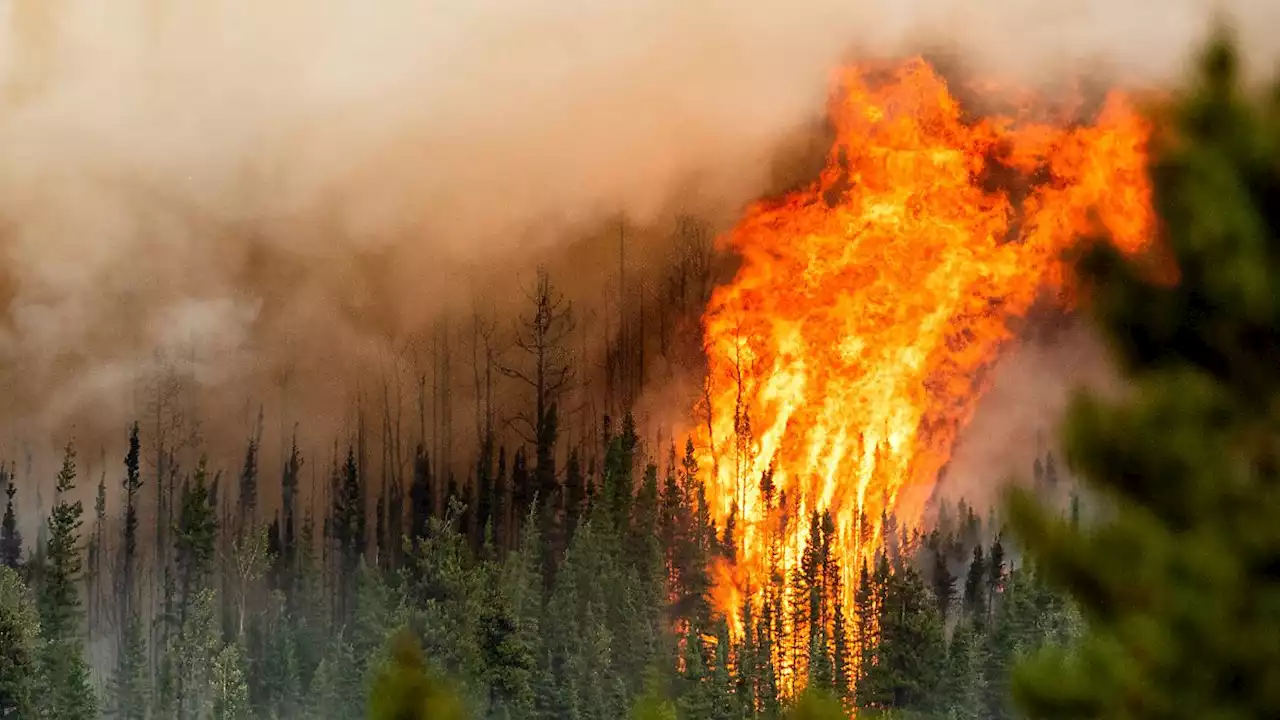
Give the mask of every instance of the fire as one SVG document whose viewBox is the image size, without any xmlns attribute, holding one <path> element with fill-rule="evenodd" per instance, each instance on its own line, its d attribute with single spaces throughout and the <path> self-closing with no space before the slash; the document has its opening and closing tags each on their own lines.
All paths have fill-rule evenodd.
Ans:
<svg viewBox="0 0 1280 720">
<path fill-rule="evenodd" d="M 982 389 L 981 373 L 1015 332 L 1011 327 L 1040 297 L 1063 297 L 1066 276 L 1061 254 L 1080 236 L 1105 228 L 1124 251 L 1143 249 L 1155 230 L 1144 155 L 1150 127 L 1125 98 L 1113 92 L 1091 124 L 1058 125 L 1013 118 L 966 119 L 944 80 L 922 59 L 888 69 L 852 68 L 839 71 L 830 109 L 837 139 L 818 182 L 780 199 L 757 203 L 721 242 L 743 259 L 735 280 L 716 291 L 704 320 L 708 370 L 705 426 L 698 433 L 713 511 L 722 525 L 734 513 L 738 545 L 735 573 L 722 573 L 718 601 L 760 591 L 769 554 L 768 535 L 784 521 L 782 563 L 793 569 L 803 549 L 811 512 L 828 510 L 835 521 L 846 598 L 861 562 L 878 548 L 882 512 L 896 510 L 908 518 L 920 508 L 897 507 L 904 488 L 934 483 Z M 720 607 L 736 621 L 737 606 Z M 771 471 L 772 493 L 760 482 Z"/>
</svg>

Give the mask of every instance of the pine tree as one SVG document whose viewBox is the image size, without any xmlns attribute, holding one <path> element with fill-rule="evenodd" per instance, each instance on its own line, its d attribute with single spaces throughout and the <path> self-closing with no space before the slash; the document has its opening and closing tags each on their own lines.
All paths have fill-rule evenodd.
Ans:
<svg viewBox="0 0 1280 720">
<path fill-rule="evenodd" d="M 685 452 L 677 475 L 681 498 L 675 510 L 675 527 L 672 531 L 676 544 L 670 551 L 675 572 L 677 596 L 676 608 L 682 618 L 704 628 L 709 626 L 711 614 L 710 600 L 711 580 L 708 571 L 712 558 L 710 541 L 714 534 L 714 527 L 691 437 L 686 442 Z"/>
<path fill-rule="evenodd" d="M 858 690 L 860 707 L 918 712 L 934 711 L 939 703 L 936 691 L 941 682 L 945 656 L 944 629 L 936 604 L 915 569 L 908 565 L 891 575 L 877 571 L 877 580 L 884 578 L 883 604 L 878 615 L 879 640 L 871 652 L 871 665 L 866 670 Z"/>
<path fill-rule="evenodd" d="M 981 544 L 974 544 L 972 558 L 966 576 L 963 598 L 963 607 L 964 617 L 984 624 L 987 618 L 986 607 L 987 594 L 985 585 L 987 573 L 987 567 Z"/>
<path fill-rule="evenodd" d="M 1276 292 L 1280 208 L 1280 94 L 1275 86 L 1255 98 L 1245 92 L 1232 36 L 1221 32 L 1203 54 L 1195 82 L 1161 119 L 1168 131 L 1156 137 L 1150 174 L 1164 245 L 1178 268 L 1176 281 L 1099 243 L 1079 266 L 1094 316 L 1130 377 L 1132 391 L 1119 399 L 1081 398 L 1072 411 L 1065 440 L 1073 470 L 1108 502 L 1108 513 L 1087 529 L 1077 529 L 1020 495 L 1011 518 L 1040 570 L 1070 591 L 1090 622 L 1090 632 L 1075 651 L 1053 650 L 1020 672 L 1015 693 L 1026 712 L 1034 717 L 1185 718 L 1280 717 L 1280 587 L 1275 570 L 1280 538 L 1275 406 L 1278 390 L 1274 359 L 1280 343 L 1280 293 Z"/>
<path fill-rule="evenodd" d="M 844 605 L 837 588 L 835 598 L 833 611 L 832 650 L 832 672 L 835 694 L 842 703 L 847 705 L 851 698 L 853 661 L 849 639 L 847 621 L 844 611 Z"/>
<path fill-rule="evenodd" d="M 333 536 L 337 544 L 336 550 L 339 561 L 339 589 L 336 599 L 340 618 L 349 619 L 353 608 L 350 601 L 355 589 L 356 571 L 366 548 L 366 517 L 364 488 L 354 445 L 349 447 L 345 461 L 333 480 L 334 492 L 332 510 Z"/>
<path fill-rule="evenodd" d="M 117 602 L 121 620 L 115 674 L 113 678 L 111 704 L 115 718 L 140 719 L 147 717 L 150 702 L 149 681 L 150 671 L 138 592 L 139 585 L 138 530 L 139 523 L 138 506 L 142 484 L 140 469 L 140 443 L 137 423 L 130 428 L 128 453 L 125 458 L 124 501 L 124 520 Z"/>
<path fill-rule="evenodd" d="M 950 570 L 946 549 L 948 543 L 943 535 L 938 530 L 931 534 L 928 544 L 929 553 L 932 557 L 932 582 L 933 594 L 938 608 L 938 612 L 945 624 L 955 600 L 955 577 Z"/>
<path fill-rule="evenodd" d="M 506 561 L 498 572 L 496 597 L 491 600 L 503 609 L 494 615 L 511 623 L 499 633 L 488 632 L 490 653 L 495 662 L 490 663 L 490 694 L 491 708 L 501 708 L 503 717 L 513 720 L 523 720 L 537 717 L 537 688 L 548 681 L 544 674 L 550 669 L 542 667 L 539 661 L 540 639 L 539 629 L 543 607 L 543 584 L 540 559 L 542 545 L 536 522 L 531 517 L 524 525 L 519 547 L 507 556 Z"/>
<path fill-rule="evenodd" d="M 309 694 L 311 701 L 307 716 L 319 720 L 347 720 L 361 717 L 365 709 L 366 700 L 364 683 L 359 670 L 362 664 L 347 640 L 339 632 L 330 638 L 329 646 L 313 677 Z"/>
<path fill-rule="evenodd" d="M 572 536 L 581 521 L 586 510 L 587 490 L 587 478 L 583 471 L 582 465 L 578 448 L 574 447 L 570 451 L 565 471 L 566 513 L 566 544 L 572 540 Z"/>
<path fill-rule="evenodd" d="M 87 544 L 86 550 L 87 566 L 85 575 L 86 597 L 86 610 L 90 637 L 98 631 L 103 613 L 103 599 L 101 595 L 100 582 L 104 579 L 103 554 L 107 546 L 106 537 L 107 524 L 106 505 L 106 473 L 105 468 L 100 476 L 95 498 L 94 511 L 94 527 Z"/>
<path fill-rule="evenodd" d="M 639 439 L 636 433 L 634 418 L 629 411 L 624 417 L 623 425 L 620 434 L 607 438 L 603 484 L 604 500 L 607 511 L 607 518 L 618 532 L 624 532 L 629 522 L 634 492 L 634 481 L 633 474 Z"/>
<path fill-rule="evenodd" d="M 256 514 L 259 496 L 258 483 L 259 465 L 260 437 L 262 425 L 262 412 L 260 409 L 253 434 L 248 441 L 239 479 L 238 496 L 239 520 L 236 530 L 242 530 L 252 521 Z"/>
<path fill-rule="evenodd" d="M 23 542 L 20 530 L 18 529 L 15 506 L 15 499 L 17 488 L 14 480 L 11 476 L 5 488 L 6 502 L 3 517 L 0 521 L 0 564 L 13 569 L 20 567 L 22 560 L 22 548 Z"/>
<path fill-rule="evenodd" d="M 146 644 L 141 617 L 135 612 L 125 617 L 117 657 L 117 666 L 112 685 L 112 699 L 113 717 L 134 720 L 141 720 L 147 717 L 150 706 L 149 669 Z"/>
<path fill-rule="evenodd" d="M 667 596 L 667 576 L 659 532 L 660 512 L 656 464 L 648 463 L 632 509 L 632 517 L 625 547 L 624 559 L 628 568 L 628 584 L 632 589 L 627 594 L 626 626 L 619 628 L 620 640 L 627 649 L 624 661 L 619 662 L 619 672 L 627 679 L 630 690 L 637 694 L 643 690 L 641 684 L 647 670 L 658 662 L 668 643 L 663 620 L 663 611 Z"/>
<path fill-rule="evenodd" d="M 989 618 L 995 613 L 997 603 L 1004 588 L 1006 575 L 1005 553 L 1001 535 L 997 534 L 992 544 L 987 565 L 987 590 L 986 609 Z"/>
<path fill-rule="evenodd" d="M 422 537 L 426 531 L 428 520 L 435 515 L 435 489 L 432 477 L 430 462 L 424 445 L 420 443 L 417 447 L 413 467 L 413 476 L 410 486 L 410 518 L 409 535 L 415 538 Z"/>
<path fill-rule="evenodd" d="M 44 643 L 41 650 L 41 711 L 44 717 L 59 720 L 91 720 L 97 713 L 96 701 L 89 679 L 89 670 L 84 658 L 83 636 L 85 620 L 77 587 L 83 571 L 80 543 L 83 509 L 80 501 L 70 502 L 69 497 L 75 489 L 76 468 L 74 445 L 65 446 L 62 467 L 57 477 L 55 502 L 48 523 L 48 534 L 38 598 L 38 606 Z"/>
<path fill-rule="evenodd" d="M 683 645 L 683 669 L 681 673 L 681 685 L 677 704 L 681 718 L 710 718 L 715 716 L 717 699 L 709 666 L 709 655 L 705 642 L 696 629 L 691 626 L 685 633 Z"/>
<path fill-rule="evenodd" d="M 958 623 L 947 651 L 947 665 L 944 689 L 945 710 L 948 718 L 956 720 L 980 720 L 987 716 L 984 706 L 985 690 L 983 639 L 976 620 L 972 618 L 965 618 Z"/>
<path fill-rule="evenodd" d="M 292 591 L 296 582 L 297 562 L 297 541 L 298 523 L 297 508 L 300 477 L 304 462 L 299 449 L 296 430 L 291 441 L 290 452 L 282 469 L 281 488 L 281 505 L 280 556 L 283 570 L 282 587 Z"/>
</svg>

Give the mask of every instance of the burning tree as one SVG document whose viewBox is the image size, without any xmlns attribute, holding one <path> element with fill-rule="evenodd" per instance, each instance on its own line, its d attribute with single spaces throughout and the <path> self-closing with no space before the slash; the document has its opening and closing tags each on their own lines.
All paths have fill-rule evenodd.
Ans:
<svg viewBox="0 0 1280 720">
<path fill-rule="evenodd" d="M 1046 297 L 1065 302 L 1067 288 L 1061 254 L 1100 223 L 1126 254 L 1145 248 L 1155 227 L 1146 172 L 1148 124 L 1122 93 L 1112 93 L 1090 121 L 1056 125 L 1022 116 L 969 119 L 945 81 L 927 62 L 917 59 L 900 65 L 842 70 L 829 107 L 838 138 L 818 181 L 804 189 L 754 206 L 722 243 L 744 258 L 734 282 L 716 290 L 704 321 L 710 377 L 705 399 L 709 420 L 699 435 L 716 522 L 732 526 L 736 569 L 720 579 L 737 587 L 717 593 L 726 612 L 738 614 L 737 598 L 750 586 L 753 601 L 783 621 L 796 661 L 783 669 L 787 687 L 806 676 L 808 596 L 770 598 L 771 575 L 804 572 L 809 519 L 830 513 L 829 553 L 841 559 L 839 576 L 823 583 L 824 593 L 838 587 L 846 608 L 851 606 L 859 567 L 897 537 L 884 524 L 896 511 L 913 521 L 921 508 L 901 506 L 908 491 L 933 484 L 983 389 L 982 372 L 1015 335 L 1014 323 Z M 821 635 L 830 642 L 832 609 L 824 611 Z"/>
</svg>

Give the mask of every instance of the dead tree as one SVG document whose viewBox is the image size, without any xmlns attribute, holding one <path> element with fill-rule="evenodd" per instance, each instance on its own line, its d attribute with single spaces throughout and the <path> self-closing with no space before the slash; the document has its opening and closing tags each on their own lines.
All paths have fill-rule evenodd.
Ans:
<svg viewBox="0 0 1280 720">
<path fill-rule="evenodd" d="M 498 366 L 503 374 L 522 383 L 533 394 L 533 413 L 521 412 L 516 415 L 513 422 L 526 441 L 535 446 L 535 486 L 538 498 L 551 503 L 556 488 L 555 447 L 557 432 L 557 403 L 573 382 L 572 354 L 570 341 L 574 326 L 570 303 L 552 287 L 547 270 L 539 269 L 535 286 L 528 295 L 534 311 L 517 322 L 515 346 L 523 354 L 524 363 Z M 527 505 L 531 497 L 528 488 L 515 488 Z"/>
</svg>

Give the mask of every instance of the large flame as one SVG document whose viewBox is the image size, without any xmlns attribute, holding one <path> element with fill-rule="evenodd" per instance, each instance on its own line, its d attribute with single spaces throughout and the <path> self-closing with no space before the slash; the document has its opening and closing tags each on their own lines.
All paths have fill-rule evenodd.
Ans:
<svg viewBox="0 0 1280 720">
<path fill-rule="evenodd" d="M 840 70 L 830 109 L 837 139 L 819 181 L 789 196 L 755 205 L 723 242 L 743 259 L 736 279 L 716 292 L 705 318 L 705 345 L 709 363 L 705 426 L 698 432 L 713 510 L 722 524 L 735 512 L 738 544 L 735 572 L 719 571 L 722 608 L 733 617 L 741 591 L 762 585 L 767 533 L 785 518 L 783 561 L 793 565 L 801 553 L 811 512 L 829 510 L 835 520 L 848 593 L 853 569 L 878 546 L 882 511 L 893 510 L 904 487 L 934 482 L 981 389 L 981 372 L 1013 334 L 1010 321 L 1024 316 L 1039 298 L 1064 295 L 1063 252 L 1076 238 L 1105 228 L 1123 250 L 1142 249 L 1154 232 L 1145 154 L 1149 126 L 1122 95 L 1112 93 L 1090 125 L 1062 126 L 1016 118 L 966 119 L 944 80 L 922 59 L 889 68 Z M 772 469 L 772 494 L 762 490 L 762 477 Z M 921 508 L 897 508 L 907 516 Z"/>
</svg>

